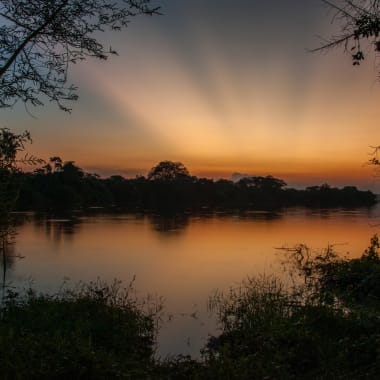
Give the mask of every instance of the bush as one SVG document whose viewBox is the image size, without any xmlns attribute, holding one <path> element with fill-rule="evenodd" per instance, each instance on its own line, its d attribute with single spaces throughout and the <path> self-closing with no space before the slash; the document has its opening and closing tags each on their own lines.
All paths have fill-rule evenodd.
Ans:
<svg viewBox="0 0 380 380">
<path fill-rule="evenodd" d="M 143 307 L 132 294 L 132 288 L 122 289 L 117 281 L 112 286 L 99 282 L 81 286 L 75 290 L 66 290 L 52 296 L 40 294 L 30 291 L 24 297 L 9 291 L 1 312 L 0 333 L 0 351 L 1 379 L 93 379 L 118 378 L 135 379 L 146 378 L 152 369 L 155 339 L 155 318 L 160 308 L 143 312 Z"/>
<path fill-rule="evenodd" d="M 211 298 L 210 306 L 216 313 L 221 332 L 219 336 L 210 337 L 204 351 L 207 379 L 344 379 L 370 379 L 377 378 L 380 367 L 380 261 L 378 253 L 379 243 L 376 235 L 371 241 L 371 245 L 359 259 L 340 258 L 332 251 L 331 247 L 322 254 L 312 256 L 307 247 L 301 246 L 289 251 L 293 259 L 290 264 L 304 280 L 287 287 L 274 277 L 264 277 L 246 280 L 237 288 L 231 289 L 228 294 L 218 293 Z"/>
</svg>

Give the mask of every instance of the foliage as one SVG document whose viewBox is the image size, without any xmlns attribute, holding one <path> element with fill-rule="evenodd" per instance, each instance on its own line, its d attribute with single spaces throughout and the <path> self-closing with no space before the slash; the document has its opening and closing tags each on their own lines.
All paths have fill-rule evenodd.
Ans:
<svg viewBox="0 0 380 380">
<path fill-rule="evenodd" d="M 187 179 L 190 177 L 189 173 L 186 167 L 180 162 L 165 161 L 161 161 L 160 163 L 155 166 L 149 171 L 148 175 L 148 179 L 150 180 L 169 181 L 173 181 Z"/>
<path fill-rule="evenodd" d="M 345 50 L 351 55 L 353 65 L 359 65 L 365 58 L 366 53 L 363 44 L 368 41 L 371 45 L 371 51 L 380 52 L 380 4 L 378 0 L 346 0 L 334 1 L 322 0 L 325 5 L 334 12 L 334 16 L 333 21 L 338 22 L 340 26 L 340 33 L 331 37 L 327 42 L 323 42 L 322 46 L 311 51 L 323 51 L 343 45 Z"/>
<path fill-rule="evenodd" d="M 283 189 L 287 185 L 286 182 L 280 179 L 275 178 L 271 176 L 261 177 L 263 176 L 257 176 L 253 177 L 245 177 L 239 180 L 238 184 L 243 187 L 252 187 L 262 191 L 278 191 Z"/>
<path fill-rule="evenodd" d="M 83 285 L 73 290 L 65 289 L 51 296 L 36 293 L 30 290 L 25 296 L 9 291 L 0 319 L 0 360 L 2 371 L 1 379 L 103 379 L 107 378 L 140 379 L 147 379 L 152 366 L 156 331 L 156 321 L 162 308 L 160 304 L 145 305 L 135 298 L 132 284 L 124 290 L 118 281 L 110 285 L 99 282 Z"/>
<path fill-rule="evenodd" d="M 13 187 L 17 174 L 20 174 L 20 164 L 31 164 L 31 165 L 43 162 L 43 161 L 31 155 L 25 153 L 25 145 L 32 142 L 29 131 L 26 131 L 20 134 L 16 134 L 5 128 L 0 128 L 0 198 L 2 209 L 5 207 L 9 210 L 9 205 L 14 203 L 15 197 L 17 197 L 16 191 Z M 20 153 L 25 154 L 19 158 Z"/>
<path fill-rule="evenodd" d="M 20 164 L 35 164 L 43 161 L 31 155 L 25 154 L 21 157 L 18 156 L 25 151 L 25 145 L 32 142 L 29 131 L 26 131 L 20 134 L 16 134 L 5 128 L 0 128 L 0 219 L 7 219 L 9 213 L 13 208 L 17 199 L 20 185 Z"/>
<path fill-rule="evenodd" d="M 20 164 L 31 165 L 44 162 L 40 159 L 39 159 L 32 155 L 28 155 L 25 151 L 26 144 L 32 142 L 29 131 L 26 131 L 20 134 L 16 134 L 5 128 L 0 128 L 0 228 L 3 227 L 9 223 L 9 213 L 13 210 L 19 194 L 21 177 L 21 173 Z M 19 157 L 21 153 L 23 156 Z"/>
<path fill-rule="evenodd" d="M 214 379 L 222 378 L 237 379 L 371 379 L 376 378 L 380 369 L 380 270 L 378 250 L 379 242 L 376 235 L 371 241 L 371 245 L 359 259 L 340 258 L 333 252 L 331 247 L 321 254 L 313 256 L 307 247 L 301 246 L 287 252 L 292 256 L 291 267 L 305 280 L 292 286 L 286 286 L 274 277 L 264 277 L 243 281 L 240 287 L 231 289 L 228 294 L 218 293 L 210 300 L 211 308 L 216 312 L 222 334 L 210 338 L 204 352 L 207 375 L 203 378 Z"/>
<path fill-rule="evenodd" d="M 329 39 L 323 41 L 321 46 L 311 50 L 311 52 L 328 51 L 333 48 L 343 46 L 345 51 L 351 55 L 353 65 L 358 66 L 365 58 L 369 52 L 375 52 L 376 54 L 380 52 L 380 0 L 321 0 L 334 14 L 332 21 L 338 24 L 340 29 L 339 33 L 331 36 Z M 380 146 L 374 146 L 372 157 L 369 161 L 369 164 L 377 166 L 380 164 L 377 153 Z"/>
<path fill-rule="evenodd" d="M 21 161 L 17 160 L 17 155 L 25 150 L 25 143 L 31 143 L 31 138 L 30 133 L 26 131 L 20 134 L 15 134 L 7 128 L 0 128 L 0 170 L 5 170 L 9 172 L 14 172 L 19 171 L 17 164 Z M 25 156 L 22 160 L 22 162 L 29 161 L 28 156 Z"/>
<path fill-rule="evenodd" d="M 11 223 L 11 213 L 13 210 L 18 199 L 22 178 L 19 164 L 34 164 L 42 161 L 35 157 L 24 153 L 26 144 L 31 142 L 30 134 L 26 131 L 20 134 L 15 134 L 6 128 L 0 128 L 0 247 L 1 263 L 3 270 L 2 284 L 4 291 L 6 269 L 9 259 L 10 243 L 11 245 L 14 235 Z M 19 157 L 21 153 L 25 154 L 21 157 Z"/>
<path fill-rule="evenodd" d="M 291 265 L 303 279 L 306 286 L 309 292 L 309 297 L 312 299 L 318 298 L 318 302 L 322 303 L 346 308 L 352 312 L 358 312 L 362 309 L 368 310 L 371 309 L 380 316 L 380 258 L 379 253 L 380 243 L 377 235 L 374 235 L 371 239 L 370 245 L 360 258 L 354 258 L 342 257 L 338 255 L 333 251 L 333 247 L 329 246 L 324 252 L 314 255 L 310 249 L 304 245 L 300 245 L 289 251 Z"/>
<path fill-rule="evenodd" d="M 302 190 L 286 188 L 286 184 L 283 180 L 269 176 L 263 177 L 259 176 L 242 179 L 236 183 L 225 179 L 215 180 L 191 176 L 183 164 L 169 161 L 163 161 L 149 171 L 147 178 L 142 176 L 130 179 L 126 179 L 120 176 L 114 176 L 104 179 L 95 174 L 87 173 L 72 161 L 64 161 L 58 156 L 51 158 L 49 163 L 31 173 L 23 174 L 23 184 L 18 202 L 18 209 L 46 210 L 51 209 L 71 209 L 75 207 L 104 206 L 116 205 L 128 209 L 171 211 L 210 209 L 220 208 L 227 209 L 272 209 L 287 206 L 334 207 L 347 207 L 370 206 L 376 203 L 376 196 L 368 191 L 361 191 L 351 185 L 340 189 L 325 185 L 312 187 Z"/>
<path fill-rule="evenodd" d="M 157 363 L 153 376 L 154 379 L 171 380 L 196 380 L 207 379 L 207 368 L 204 362 L 194 359 L 190 356 L 178 355 L 173 357 L 169 357 Z"/>
<path fill-rule="evenodd" d="M 44 98 L 54 101 L 62 110 L 69 111 L 64 101 L 77 99 L 76 88 L 72 85 L 67 84 L 69 66 L 88 57 L 93 57 L 104 60 L 111 54 L 117 54 L 113 47 L 105 47 L 99 39 L 99 33 L 103 32 L 108 29 L 113 31 L 125 28 L 133 17 L 140 14 L 153 14 L 158 13 L 158 8 L 151 6 L 151 0 L 122 0 L 118 1 L 98 0 L 1 0 L 0 5 L 0 108 L 11 106 L 18 100 L 35 105 L 43 105 Z"/>
<path fill-rule="evenodd" d="M 29 157 L 26 155 L 20 159 L 18 157 L 19 153 L 25 151 L 25 144 L 31 142 L 31 138 L 29 132 L 26 131 L 21 134 L 15 134 L 6 128 L 0 128 L 0 206 L 0 215 L 5 215 L 9 212 L 17 197 L 16 174 L 20 172 L 19 165 L 21 163 L 34 163 L 39 160 L 33 157 Z"/>
</svg>

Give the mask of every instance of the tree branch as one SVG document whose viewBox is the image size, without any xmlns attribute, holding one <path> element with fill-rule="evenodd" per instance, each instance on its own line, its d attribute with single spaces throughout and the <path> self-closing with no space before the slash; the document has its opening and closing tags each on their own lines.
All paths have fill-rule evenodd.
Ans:
<svg viewBox="0 0 380 380">
<path fill-rule="evenodd" d="M 312 49 L 308 49 L 307 51 L 312 53 L 325 50 L 328 49 L 333 48 L 342 44 L 348 41 L 356 35 L 353 33 L 349 35 L 348 35 L 336 40 L 330 42 L 317 48 Z"/>
<path fill-rule="evenodd" d="M 34 38 L 53 21 L 62 10 L 67 4 L 69 0 L 64 0 L 62 3 L 42 25 L 36 29 L 25 38 L 25 39 L 18 47 L 10 57 L 3 67 L 1 68 L 0 69 L 0 78 L 4 75 L 11 65 L 12 65 L 19 55 L 30 41 Z"/>
</svg>

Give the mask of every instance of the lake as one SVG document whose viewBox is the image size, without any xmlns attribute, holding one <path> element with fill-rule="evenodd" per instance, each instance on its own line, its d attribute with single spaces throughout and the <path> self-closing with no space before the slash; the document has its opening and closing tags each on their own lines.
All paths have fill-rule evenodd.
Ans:
<svg viewBox="0 0 380 380">
<path fill-rule="evenodd" d="M 80 280 L 88 282 L 98 278 L 109 281 L 120 278 L 126 286 L 136 276 L 134 284 L 139 296 L 143 297 L 147 294 L 163 298 L 165 310 L 164 323 L 159 336 L 158 355 L 163 357 L 169 354 L 189 354 L 197 356 L 209 333 L 216 333 L 215 321 L 207 309 L 208 298 L 216 289 L 225 290 L 230 286 L 236 286 L 244 277 L 262 274 L 282 273 L 281 259 L 284 252 L 276 248 L 304 243 L 316 250 L 326 248 L 328 244 L 335 244 L 335 250 L 343 254 L 350 251 L 352 257 L 360 255 L 369 244 L 370 237 L 377 232 L 380 219 L 380 208 L 345 210 L 341 209 L 326 210 L 297 208 L 274 212 L 258 211 L 227 213 L 221 212 L 167 216 L 152 214 L 107 213 L 100 210 L 85 215 L 78 212 L 64 218 L 30 213 L 18 214 L 17 236 L 14 248 L 17 255 L 23 255 L 24 259 L 13 259 L 7 274 L 7 281 L 15 285 L 25 285 L 32 280 L 34 289 L 55 292 L 65 279 L 69 279 L 69 284 L 74 285 Z"/>
</svg>

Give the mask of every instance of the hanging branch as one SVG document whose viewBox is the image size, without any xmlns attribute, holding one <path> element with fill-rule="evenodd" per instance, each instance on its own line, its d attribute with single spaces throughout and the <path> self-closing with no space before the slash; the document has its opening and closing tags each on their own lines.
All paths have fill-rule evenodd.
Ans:
<svg viewBox="0 0 380 380">
<path fill-rule="evenodd" d="M 366 54 L 362 47 L 362 42 L 366 41 L 372 44 L 375 52 L 380 52 L 380 4 L 379 0 L 373 0 L 369 1 L 361 0 L 347 0 L 335 1 L 321 0 L 327 7 L 334 12 L 333 21 L 339 23 L 340 27 L 340 32 L 336 35 L 323 42 L 321 46 L 310 50 L 310 52 L 318 52 L 330 50 L 330 49 L 343 46 L 345 50 L 351 54 L 353 65 L 359 65 L 365 58 Z"/>
<path fill-rule="evenodd" d="M 107 0 L 0 0 L 0 108 L 10 107 L 20 100 L 27 104 L 38 105 L 43 105 L 46 99 L 55 102 L 59 108 L 65 111 L 71 111 L 66 102 L 77 100 L 76 87 L 67 82 L 69 66 L 90 57 L 106 60 L 110 55 L 118 54 L 113 48 L 104 46 L 98 39 L 99 32 L 116 31 L 126 28 L 132 18 L 141 14 L 150 15 L 159 14 L 159 8 L 151 5 L 152 0 L 121 0 L 117 1 Z"/>
</svg>

